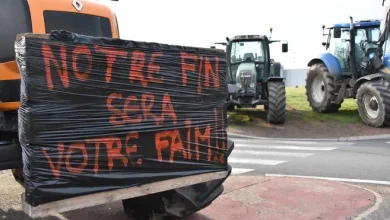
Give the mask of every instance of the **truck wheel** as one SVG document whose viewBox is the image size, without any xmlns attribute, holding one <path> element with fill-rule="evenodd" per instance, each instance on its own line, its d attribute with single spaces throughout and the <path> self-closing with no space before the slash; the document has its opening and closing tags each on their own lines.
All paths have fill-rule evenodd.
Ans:
<svg viewBox="0 0 390 220">
<path fill-rule="evenodd" d="M 234 111 L 235 107 L 235 105 L 233 104 L 227 104 L 227 111 Z"/>
<path fill-rule="evenodd" d="M 282 124 L 285 122 L 286 100 L 285 91 L 285 87 L 284 82 L 278 81 L 270 81 L 272 82 L 268 82 L 268 99 L 267 121 L 272 124 Z"/>
<path fill-rule="evenodd" d="M 14 177 L 14 179 L 20 183 L 21 184 L 25 183 L 24 182 L 24 178 L 23 171 L 22 169 L 12 169 L 12 173 Z"/>
<path fill-rule="evenodd" d="M 373 81 L 364 83 L 359 87 L 356 98 L 357 100 L 358 109 L 360 116 L 366 125 L 374 127 L 382 127 L 386 125 L 390 125 L 390 92 L 388 86 L 380 81 Z"/>
<path fill-rule="evenodd" d="M 307 99 L 310 105 L 313 110 L 319 113 L 330 113 L 337 112 L 341 106 L 342 100 L 340 104 L 332 103 L 332 100 L 335 95 L 335 84 L 333 78 L 328 71 L 327 67 L 321 63 L 316 64 L 312 65 L 307 75 L 306 84 L 305 89 L 306 87 L 306 93 Z"/>
<path fill-rule="evenodd" d="M 166 219 L 166 210 L 165 212 L 162 197 L 160 192 L 156 194 L 151 194 L 139 197 L 122 200 L 122 204 L 124 212 L 127 217 L 142 220 L 162 220 Z"/>
</svg>

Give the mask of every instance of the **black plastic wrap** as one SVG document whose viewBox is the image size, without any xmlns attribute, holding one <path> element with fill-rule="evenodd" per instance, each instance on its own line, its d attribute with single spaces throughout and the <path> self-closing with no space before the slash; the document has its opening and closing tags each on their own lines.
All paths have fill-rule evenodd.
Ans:
<svg viewBox="0 0 390 220">
<path fill-rule="evenodd" d="M 18 36 L 15 46 L 17 60 L 21 74 L 21 105 L 19 109 L 19 137 L 23 152 L 24 173 L 26 194 L 26 201 L 33 206 L 66 198 L 98 192 L 123 188 L 141 184 L 190 175 L 227 170 L 226 146 L 227 142 L 225 101 L 227 96 L 226 73 L 226 54 L 222 51 L 213 49 L 188 47 L 85 36 L 63 31 L 54 31 L 47 35 L 24 34 Z"/>
</svg>

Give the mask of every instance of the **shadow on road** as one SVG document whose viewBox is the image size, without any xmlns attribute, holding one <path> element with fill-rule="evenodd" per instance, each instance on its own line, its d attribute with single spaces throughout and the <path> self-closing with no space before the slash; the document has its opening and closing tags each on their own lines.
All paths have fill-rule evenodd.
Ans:
<svg viewBox="0 0 390 220">
<path fill-rule="evenodd" d="M 0 218 L 6 220 L 34 220 L 31 218 L 22 211 L 20 210 L 10 209 L 6 210 L 0 209 Z M 55 217 L 51 217 L 49 218 L 45 218 L 45 220 L 58 220 L 60 219 Z"/>
<path fill-rule="evenodd" d="M 117 202 L 109 205 L 105 205 L 78 210 L 65 213 L 59 215 L 42 218 L 38 218 L 34 219 L 35 220 L 145 220 L 143 219 L 139 219 L 131 217 L 127 217 L 124 213 L 122 209 L 121 203 Z M 0 219 L 7 220 L 33 220 L 21 210 L 10 209 L 6 210 L 0 209 Z M 187 217 L 179 220 L 215 220 L 198 213 L 192 215 Z M 177 219 L 168 218 L 165 220 L 175 220 Z"/>
</svg>

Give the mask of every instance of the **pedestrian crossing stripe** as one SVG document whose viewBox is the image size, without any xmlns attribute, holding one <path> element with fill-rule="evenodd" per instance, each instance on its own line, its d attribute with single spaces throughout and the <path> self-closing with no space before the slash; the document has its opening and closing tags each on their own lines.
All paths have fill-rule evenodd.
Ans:
<svg viewBox="0 0 390 220">
<path fill-rule="evenodd" d="M 308 153 L 292 152 L 288 152 L 270 151 L 262 151 L 250 150 L 246 150 L 234 149 L 234 153 L 237 154 L 247 154 L 260 156 L 269 156 L 288 157 L 305 157 L 310 156 L 315 154 L 312 153 Z"/>
<path fill-rule="evenodd" d="M 240 158 L 228 157 L 228 163 L 249 164 L 266 165 L 275 165 L 287 162 L 288 161 L 277 160 L 259 159 L 252 159 Z"/>
<path fill-rule="evenodd" d="M 257 144 L 253 143 L 255 144 L 235 144 L 235 147 L 244 147 L 257 148 L 276 149 L 294 150 L 313 151 L 328 151 L 333 150 L 338 148 L 336 147 L 306 147 L 298 146 L 280 145 L 268 145 L 260 144 L 262 145 Z"/>
<path fill-rule="evenodd" d="M 340 147 L 356 144 L 352 142 L 318 142 L 310 141 L 306 142 L 302 141 L 291 141 L 279 140 L 272 141 L 268 140 L 260 140 L 236 139 L 231 139 L 234 143 L 235 148 L 233 150 L 231 154 L 228 158 L 228 162 L 232 167 L 232 175 L 241 175 L 256 170 L 258 165 L 265 166 L 273 166 L 286 163 L 297 158 L 303 158 L 315 155 L 315 153 L 330 151 L 337 149 Z"/>
</svg>

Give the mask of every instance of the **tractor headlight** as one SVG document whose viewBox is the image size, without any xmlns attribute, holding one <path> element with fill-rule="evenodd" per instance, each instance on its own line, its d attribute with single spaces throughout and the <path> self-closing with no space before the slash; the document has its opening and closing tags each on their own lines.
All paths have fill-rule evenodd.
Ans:
<svg viewBox="0 0 390 220">
<path fill-rule="evenodd" d="M 240 88 L 243 86 L 239 83 L 237 83 L 237 87 Z"/>
<path fill-rule="evenodd" d="M 253 84 L 252 82 L 250 85 L 251 88 L 254 88 L 255 86 L 254 82 Z"/>
</svg>

